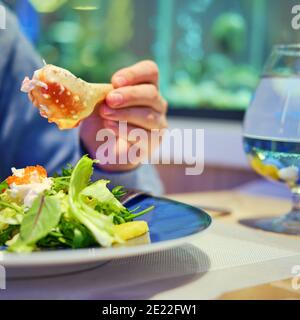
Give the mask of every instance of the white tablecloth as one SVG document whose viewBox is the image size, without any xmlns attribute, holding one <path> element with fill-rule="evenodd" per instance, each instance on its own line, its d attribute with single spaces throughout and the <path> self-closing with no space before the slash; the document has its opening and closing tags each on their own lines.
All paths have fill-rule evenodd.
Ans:
<svg viewBox="0 0 300 320">
<path fill-rule="evenodd" d="M 241 226 L 227 224 L 216 221 L 209 231 L 183 246 L 156 253 L 135 257 L 110 261 L 101 266 L 63 276 L 17 280 L 7 280 L 7 290 L 0 290 L 0 299 L 207 299 L 216 298 L 223 292 L 292 277 L 291 270 L 294 265 L 300 264 L 300 239 L 285 237 L 262 232 Z"/>
</svg>

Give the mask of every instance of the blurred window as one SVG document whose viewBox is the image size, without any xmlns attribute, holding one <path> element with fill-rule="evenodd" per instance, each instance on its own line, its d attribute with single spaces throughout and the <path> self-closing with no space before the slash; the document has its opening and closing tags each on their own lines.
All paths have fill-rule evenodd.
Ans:
<svg viewBox="0 0 300 320">
<path fill-rule="evenodd" d="M 163 93 L 169 101 L 172 109 L 189 110 L 216 110 L 227 111 L 238 110 L 243 111 L 248 105 L 258 80 L 264 62 L 274 44 L 299 42 L 299 32 L 291 27 L 291 8 L 295 4 L 293 0 L 143 0 L 21 0 L 10 1 L 5 1 L 14 9 L 18 16 L 24 32 L 36 46 L 45 61 L 69 69 L 78 76 L 92 82 L 107 81 L 116 70 L 142 59 L 149 58 L 156 60 L 161 70 L 161 86 Z"/>
</svg>

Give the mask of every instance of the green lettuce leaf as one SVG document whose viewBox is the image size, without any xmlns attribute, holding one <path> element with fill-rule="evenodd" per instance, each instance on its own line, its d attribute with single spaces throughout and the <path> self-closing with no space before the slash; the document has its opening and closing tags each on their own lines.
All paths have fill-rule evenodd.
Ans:
<svg viewBox="0 0 300 320">
<path fill-rule="evenodd" d="M 16 251 L 21 252 L 25 247 L 27 248 L 26 252 L 31 250 L 28 248 L 33 248 L 36 242 L 46 236 L 54 228 L 58 225 L 62 212 L 60 201 L 60 197 L 56 196 L 49 196 L 41 195 L 34 201 L 32 206 L 26 213 L 21 224 L 20 230 L 20 234 L 18 240 L 10 247 L 10 251 Z"/>
<path fill-rule="evenodd" d="M 90 231 L 82 224 L 76 220 L 67 218 L 63 215 L 58 226 L 55 230 L 50 232 L 47 236 L 42 239 L 37 243 L 38 247 L 47 248 L 53 248 L 64 247 L 76 249 L 77 248 L 85 248 L 97 245 L 97 243 Z"/>
<path fill-rule="evenodd" d="M 6 224 L 9 225 L 20 225 L 24 216 L 23 214 L 18 212 L 11 208 L 8 208 L 8 207 L 0 211 L 0 230 L 2 229 L 1 226 Z"/>
<path fill-rule="evenodd" d="M 69 194 L 68 198 L 71 212 L 74 217 L 90 230 L 96 240 L 101 246 L 106 247 L 111 246 L 113 242 L 122 242 L 114 233 L 113 228 L 114 225 L 112 216 L 107 216 L 98 212 L 86 202 L 87 195 L 94 190 L 93 188 L 85 190 L 86 194 L 81 193 L 88 185 L 93 172 L 93 165 L 94 161 L 84 155 L 73 170 L 70 181 Z"/>
<path fill-rule="evenodd" d="M 88 186 L 81 191 L 80 195 L 81 195 L 93 198 L 97 200 L 101 203 L 109 203 L 111 207 L 114 207 L 120 209 L 126 209 L 115 197 L 112 193 L 107 187 L 107 185 L 109 182 L 109 180 L 99 180 L 94 183 Z"/>
</svg>

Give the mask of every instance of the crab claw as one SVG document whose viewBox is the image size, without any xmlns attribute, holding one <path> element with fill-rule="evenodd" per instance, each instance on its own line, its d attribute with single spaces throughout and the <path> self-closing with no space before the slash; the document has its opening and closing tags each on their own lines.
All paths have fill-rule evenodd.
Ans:
<svg viewBox="0 0 300 320">
<path fill-rule="evenodd" d="M 80 122 L 91 114 L 97 104 L 103 102 L 106 96 L 113 88 L 111 84 L 97 84 L 85 82 L 81 79 L 76 77 L 70 72 L 64 69 L 51 65 L 46 65 L 35 72 L 32 79 L 25 77 L 22 84 L 21 91 L 28 93 L 29 98 L 35 106 L 39 109 L 41 116 L 48 118 L 48 121 L 56 123 L 60 130 L 75 128 Z"/>
</svg>

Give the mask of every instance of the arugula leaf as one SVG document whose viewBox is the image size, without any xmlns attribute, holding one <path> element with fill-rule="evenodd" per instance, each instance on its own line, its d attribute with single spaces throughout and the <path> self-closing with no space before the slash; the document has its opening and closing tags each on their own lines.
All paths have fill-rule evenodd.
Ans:
<svg viewBox="0 0 300 320">
<path fill-rule="evenodd" d="M 61 191 L 67 194 L 69 189 L 70 177 L 58 177 L 56 178 L 52 178 L 53 182 L 53 184 L 49 193 L 50 195 L 51 193 L 54 194 L 59 192 Z M 54 190 L 54 193 L 53 192 Z"/>
<path fill-rule="evenodd" d="M 55 172 L 52 178 L 53 182 L 53 184 L 51 190 L 52 191 L 57 192 L 62 191 L 67 194 L 68 192 L 70 181 L 71 175 L 74 169 L 74 168 L 71 164 L 67 164 L 67 166 L 63 168 L 62 169 L 60 174 L 56 173 Z"/>
<path fill-rule="evenodd" d="M 74 168 L 71 164 L 67 164 L 66 167 L 63 167 L 60 174 L 59 173 L 55 173 L 53 174 L 53 178 L 62 177 L 70 177 Z"/>
<path fill-rule="evenodd" d="M 73 220 L 63 220 L 62 223 L 59 228 L 65 239 L 68 239 L 72 248 L 80 248 L 89 247 L 93 245 L 96 245 L 97 243 L 91 233 L 85 226 L 78 222 Z"/>
<path fill-rule="evenodd" d="M 66 245 L 64 239 L 62 242 L 61 239 L 62 235 L 55 232 L 50 232 L 48 235 L 41 239 L 36 243 L 37 247 L 41 248 L 54 249 L 66 247 L 71 247 Z"/>
<path fill-rule="evenodd" d="M 20 229 L 20 234 L 19 239 L 9 248 L 13 251 L 19 251 L 18 247 L 28 246 L 32 246 L 39 240 L 46 236 L 52 229 L 56 227 L 59 222 L 62 212 L 59 197 L 55 196 L 49 196 L 41 195 L 34 201 L 32 206 L 27 212 L 23 219 Z"/>
<path fill-rule="evenodd" d="M 55 231 L 51 231 L 47 236 L 42 239 L 37 243 L 39 247 L 48 248 L 68 247 L 73 249 L 90 247 L 96 245 L 97 243 L 94 238 L 90 231 L 83 225 L 79 222 L 72 219 L 73 220 L 66 219 L 63 215 L 59 224 Z"/>
<path fill-rule="evenodd" d="M 113 188 L 111 192 L 118 200 L 127 193 L 123 186 L 117 186 Z"/>
<path fill-rule="evenodd" d="M 133 221 L 134 219 L 143 215 L 154 209 L 154 206 L 151 206 L 137 213 L 134 213 L 138 208 L 135 209 L 130 211 L 131 210 L 126 209 L 122 210 L 117 213 L 113 213 L 114 224 L 122 224 L 124 223 Z"/>
<path fill-rule="evenodd" d="M 5 229 L 0 232 L 0 246 L 4 246 L 6 242 L 12 238 L 13 238 L 13 236 L 19 232 L 20 227 L 15 225 L 10 225 Z"/>
<path fill-rule="evenodd" d="M 130 214 L 125 217 L 125 221 L 127 222 L 131 221 L 136 218 L 141 216 L 153 210 L 155 208 L 153 205 L 135 214 L 131 211 Z"/>
</svg>

